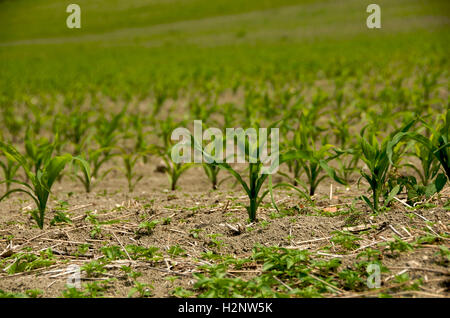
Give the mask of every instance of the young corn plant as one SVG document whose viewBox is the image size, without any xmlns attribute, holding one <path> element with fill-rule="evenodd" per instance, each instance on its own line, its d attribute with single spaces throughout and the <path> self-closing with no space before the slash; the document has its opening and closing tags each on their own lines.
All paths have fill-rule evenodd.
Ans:
<svg viewBox="0 0 450 318">
<path fill-rule="evenodd" d="M 435 128 L 422 120 L 421 121 L 431 133 L 428 138 L 416 132 L 402 132 L 402 134 L 397 137 L 402 138 L 408 138 L 416 141 L 421 145 L 421 149 L 425 154 L 419 159 L 425 159 L 421 162 L 424 169 L 424 175 L 420 174 L 424 181 L 435 175 L 435 168 L 433 168 L 433 162 L 432 158 L 433 156 L 440 164 L 445 173 L 448 180 L 450 180 L 450 143 L 449 139 L 450 133 L 450 105 L 449 105 L 445 114 L 442 115 L 442 124 Z M 388 153 L 389 159 L 392 163 L 393 153 L 393 145 L 388 146 Z"/>
<path fill-rule="evenodd" d="M 58 127 L 58 132 L 68 141 L 72 144 L 73 148 L 73 152 L 74 156 L 80 155 L 86 142 L 89 137 L 89 131 L 91 126 L 89 120 L 91 114 L 89 112 L 83 111 L 80 109 L 76 109 L 67 116 L 63 116 L 62 122 L 60 123 L 60 127 Z"/>
<path fill-rule="evenodd" d="M 262 165 L 260 161 L 259 163 L 250 163 L 248 168 L 249 174 L 249 179 L 247 184 L 237 171 L 233 169 L 229 164 L 223 163 L 218 164 L 221 168 L 227 170 L 241 185 L 246 193 L 249 199 L 249 203 L 246 207 L 247 212 L 249 217 L 249 222 L 254 222 L 257 220 L 256 216 L 258 208 L 266 195 L 269 193 L 269 190 L 261 191 L 264 183 L 268 176 L 267 174 L 261 174 L 261 169 Z"/>
<path fill-rule="evenodd" d="M 56 137 L 54 143 L 45 138 L 41 138 L 37 139 L 31 129 L 27 129 L 25 137 L 25 149 L 27 157 L 29 160 L 29 168 L 33 167 L 34 172 L 36 172 L 40 169 L 43 162 L 47 161 L 52 154 L 55 150 L 58 143 L 58 137 Z"/>
<path fill-rule="evenodd" d="M 153 108 L 152 117 L 156 117 L 159 114 L 166 99 L 169 97 L 167 93 L 167 88 L 158 86 L 153 89 L 154 97 L 154 101 Z"/>
<path fill-rule="evenodd" d="M 218 166 L 214 164 L 206 163 L 202 165 L 206 174 L 211 183 L 212 188 L 213 190 L 217 190 L 219 184 L 223 182 L 218 182 L 218 175 L 220 171 L 221 170 L 219 166 Z M 221 180 L 224 181 L 225 179 Z"/>
<path fill-rule="evenodd" d="M 357 166 L 360 160 L 361 152 L 357 145 L 352 149 L 346 151 L 346 152 L 350 157 L 350 159 L 346 158 L 341 158 L 343 157 L 336 158 L 339 172 L 340 171 L 342 178 L 346 184 L 349 184 L 351 180 L 352 175 L 356 172 L 358 171 L 358 170 Z"/>
<path fill-rule="evenodd" d="M 321 146 L 317 148 L 315 138 L 312 136 L 317 136 L 317 129 L 312 130 L 305 120 L 306 116 L 302 116 L 298 128 L 294 133 L 294 137 L 291 143 L 291 154 L 288 156 L 294 158 L 290 161 L 294 163 L 294 174 L 293 178 L 290 178 L 295 187 L 299 183 L 307 192 L 308 190 L 310 196 L 314 195 L 318 186 L 325 178 L 330 177 L 337 182 L 341 184 L 346 185 L 345 181 L 337 175 L 335 170 L 328 163 L 345 153 L 344 152 L 329 144 L 327 144 L 325 137 L 321 142 Z M 300 171 L 302 171 L 306 174 L 308 187 L 299 178 Z"/>
<path fill-rule="evenodd" d="M 208 121 L 212 113 L 215 111 L 216 107 L 212 107 L 208 108 L 208 106 L 201 104 L 197 101 L 193 101 L 191 105 L 192 118 L 200 118 L 204 122 Z M 218 185 L 227 179 L 223 179 L 220 183 L 218 180 L 218 175 L 221 169 L 215 164 L 206 162 L 202 164 L 203 169 L 211 184 L 213 190 L 217 190 Z M 208 149 L 207 151 L 211 153 L 213 157 L 215 149 Z M 221 148 L 223 147 L 223 143 L 224 137 L 220 141 Z M 213 143 L 210 143 L 209 146 L 213 146 Z M 231 126 L 224 126 L 226 127 L 232 127 Z M 217 122 L 214 123 L 217 124 Z M 223 149 L 220 150 L 223 151 Z"/>
<path fill-rule="evenodd" d="M 264 191 L 261 195 L 260 193 L 263 185 L 268 176 L 267 174 L 261 174 L 262 162 L 258 162 L 256 163 L 249 163 L 248 169 L 249 173 L 249 179 L 247 184 L 237 171 L 232 168 L 229 164 L 225 163 L 218 163 L 219 167 L 228 171 L 241 185 L 246 193 L 249 199 L 249 203 L 246 207 L 250 222 L 256 221 L 256 214 L 259 206 L 264 198 L 268 193 L 268 191 Z"/>
<path fill-rule="evenodd" d="M 157 130 L 157 136 L 162 140 L 162 145 L 151 145 L 149 148 L 149 152 L 159 157 L 163 160 L 165 167 L 165 172 L 169 180 L 170 188 L 172 191 L 176 190 L 176 186 L 178 181 L 182 174 L 186 172 L 189 169 L 194 166 L 194 163 L 188 162 L 183 162 L 183 160 L 174 160 L 172 153 L 176 153 L 176 146 L 171 139 L 172 132 L 178 125 L 173 121 L 171 117 L 169 117 L 164 121 L 159 122 L 159 126 Z M 179 154 L 177 152 L 177 157 Z"/>
<path fill-rule="evenodd" d="M 1 105 L 2 125 L 9 134 L 11 138 L 14 142 L 18 141 L 19 136 L 21 136 L 22 129 L 26 126 L 26 119 L 18 115 L 16 109 L 12 105 L 2 102 Z"/>
<path fill-rule="evenodd" d="M 10 189 L 12 183 L 8 180 L 12 180 L 15 179 L 16 174 L 20 166 L 17 162 L 7 157 L 6 156 L 4 161 L 0 161 L 0 166 L 3 171 L 4 178 L 6 187 L 6 191 L 7 193 Z"/>
<path fill-rule="evenodd" d="M 75 166 L 73 174 L 83 185 L 86 193 L 90 193 L 95 186 L 104 179 L 107 175 L 113 171 L 113 168 L 108 169 L 99 173 L 100 168 L 106 163 L 118 154 L 112 152 L 113 146 L 109 149 L 102 148 L 98 149 L 93 149 L 89 148 L 83 151 L 83 156 L 90 167 L 90 171 L 96 171 L 96 177 L 91 173 L 87 174 L 85 169 L 78 170 L 79 166 Z"/>
<path fill-rule="evenodd" d="M 434 89 L 437 85 L 440 73 L 439 71 L 435 72 L 431 72 L 427 71 L 421 75 L 419 79 L 423 94 L 423 99 L 425 103 L 429 102 Z"/>
<path fill-rule="evenodd" d="M 182 121 L 178 123 L 174 121 L 172 117 L 168 116 L 165 120 L 158 120 L 154 123 L 156 126 L 156 136 L 159 138 L 162 143 L 162 147 L 166 149 L 170 148 L 172 144 L 171 137 L 173 131 L 176 127 L 181 126 L 181 127 L 185 126 L 185 122 L 183 121 Z"/>
<path fill-rule="evenodd" d="M 87 193 L 90 193 L 92 189 L 110 173 L 114 170 L 111 168 L 101 172 L 103 166 L 113 158 L 119 154 L 113 151 L 118 148 L 117 145 L 120 135 L 120 123 L 125 113 L 125 107 L 121 112 L 117 114 L 110 120 L 104 117 L 100 117 L 96 122 L 97 132 L 92 136 L 97 144 L 97 148 L 93 148 L 90 144 L 90 136 L 84 140 L 84 146 L 85 150 L 81 151 L 84 157 L 89 164 L 91 173 L 86 175 L 86 171 L 82 169 L 81 172 L 75 171 L 75 176 L 83 185 Z"/>
<path fill-rule="evenodd" d="M 24 101 L 27 106 L 28 111 L 31 116 L 30 121 L 27 125 L 28 129 L 31 129 L 35 134 L 39 134 L 42 128 L 45 121 L 46 115 L 45 110 L 46 112 L 46 108 L 43 107 L 44 102 L 40 99 L 36 101 L 33 101 L 33 99 L 29 97 L 31 96 L 26 96 Z"/>
<path fill-rule="evenodd" d="M 227 163 L 220 160 L 203 149 L 203 145 L 199 144 L 199 142 L 193 138 L 194 146 L 196 150 L 200 150 L 202 152 L 206 162 L 211 165 L 227 171 L 231 174 L 242 187 L 246 193 L 249 199 L 249 203 L 246 207 L 250 222 L 256 221 L 256 216 L 257 210 L 263 199 L 267 195 L 268 191 L 260 194 L 263 185 L 269 174 L 261 174 L 261 171 L 263 164 L 258 157 L 258 147 L 255 141 L 251 142 L 248 140 L 244 134 L 245 145 L 240 144 L 238 143 L 238 151 L 241 151 L 248 163 L 249 178 L 248 183 L 242 178 L 239 172 L 234 169 Z"/>
<path fill-rule="evenodd" d="M 304 189 L 309 192 L 310 197 L 314 195 L 318 186 L 325 178 L 330 177 L 335 181 L 343 185 L 348 184 L 342 178 L 338 176 L 335 170 L 329 166 L 329 162 L 343 154 L 341 151 L 334 149 L 334 146 L 327 144 L 317 149 L 303 150 L 296 150 L 296 161 L 300 163 L 304 170 L 307 178 L 308 187 Z M 332 154 L 331 149 L 336 152 Z"/>
<path fill-rule="evenodd" d="M 367 196 L 363 195 L 361 197 L 371 209 L 375 213 L 379 212 L 380 208 L 379 202 L 388 178 L 390 167 L 398 162 L 400 155 L 399 143 L 403 137 L 405 132 L 409 130 L 416 121 L 414 120 L 405 125 L 400 131 L 396 131 L 384 139 L 380 145 L 373 131 L 369 132 L 367 137 L 364 136 L 365 130 L 364 128 L 359 139 L 359 143 L 361 150 L 361 158 L 366 165 L 369 171 L 367 172 L 361 169 L 360 172 L 361 176 L 368 182 L 372 193 L 372 202 Z M 398 193 L 390 193 L 387 201 Z M 399 188 L 397 187 L 392 191 L 398 192 Z"/>
<path fill-rule="evenodd" d="M 120 156 L 123 162 L 123 168 L 122 170 L 127 180 L 128 184 L 128 190 L 130 193 L 134 191 L 135 187 L 139 181 L 141 181 L 144 175 L 139 175 L 136 171 L 136 165 L 139 160 L 145 156 L 145 153 L 133 153 L 129 151 L 124 148 L 120 148 L 120 152 L 121 152 Z"/>
<path fill-rule="evenodd" d="M 439 162 L 433 151 L 433 148 L 426 147 L 425 145 L 417 142 L 414 146 L 414 152 L 411 154 L 420 160 L 420 167 L 410 163 L 404 165 L 414 170 L 418 175 L 420 179 L 423 186 L 428 186 L 432 180 L 436 177 L 440 169 Z"/>
<path fill-rule="evenodd" d="M 215 191 L 220 183 L 221 183 L 227 179 L 225 177 L 219 184 L 218 180 L 218 175 L 220 171 L 220 167 L 215 164 L 210 162 L 207 162 L 202 164 L 204 170 L 207 176 L 211 183 L 213 191 L 214 189 Z M 215 156 L 215 150 L 217 149 L 212 149 L 208 146 L 213 146 L 214 144 L 215 143 L 210 143 L 207 147 L 210 148 L 205 150 L 213 157 Z M 221 140 L 217 140 L 222 151 L 223 151 L 223 137 Z"/>
<path fill-rule="evenodd" d="M 149 146 L 146 141 L 147 136 L 150 133 L 144 130 L 145 126 L 144 118 L 139 114 L 131 114 L 126 117 L 127 121 L 125 126 L 133 128 L 125 134 L 124 139 L 128 139 L 129 138 L 134 141 L 134 152 L 142 154 L 143 163 L 147 163 L 148 159 L 147 155 Z"/>
<path fill-rule="evenodd" d="M 272 187 L 270 171 L 263 174 L 263 168 L 267 169 L 261 159 L 261 154 L 265 145 L 257 141 L 257 134 L 253 140 L 248 140 L 251 138 L 245 138 L 245 133 L 242 131 L 244 143 L 238 143 L 238 149 L 245 158 L 245 160 L 248 164 L 247 168 L 248 172 L 248 182 L 246 182 L 239 172 L 233 168 L 227 162 L 220 162 L 217 158 L 206 151 L 202 150 L 201 146 L 194 139 L 195 148 L 202 151 L 206 161 L 230 173 L 242 187 L 248 197 L 249 202 L 246 208 L 249 218 L 249 222 L 255 222 L 257 219 L 256 215 L 259 207 L 266 195 L 270 193 L 272 197 L 272 203 L 274 203 L 273 198 L 272 189 L 284 186 L 292 186 L 281 183 Z M 279 158 L 278 161 L 274 161 L 269 169 L 273 171 L 275 165 L 286 161 L 290 158 Z M 269 177 L 269 189 L 263 191 L 263 185 Z M 240 133 L 236 133 L 238 140 L 242 137 Z M 278 152 L 276 153 L 272 153 L 271 156 L 279 156 Z M 303 191 L 293 188 L 304 195 Z M 269 127 L 268 131 L 276 124 L 274 124 Z"/>
<path fill-rule="evenodd" d="M 161 158 L 164 162 L 165 166 L 165 172 L 169 180 L 171 190 L 174 191 L 176 190 L 177 183 L 182 174 L 186 172 L 189 169 L 194 166 L 194 163 L 189 163 L 177 162 L 173 160 L 172 155 L 172 146 L 168 149 L 159 146 L 153 145 L 152 149 L 152 153 L 156 155 Z"/>
<path fill-rule="evenodd" d="M 19 166 L 23 168 L 28 179 L 28 183 L 12 179 L 8 180 L 11 184 L 15 184 L 23 186 L 23 188 L 18 188 L 7 191 L 0 199 L 0 202 L 11 194 L 19 192 L 27 194 L 35 203 L 37 209 L 31 212 L 31 216 L 36 222 L 40 229 L 43 229 L 44 223 L 44 218 L 48 201 L 52 186 L 56 180 L 61 174 L 66 165 L 71 162 L 76 161 L 88 176 L 90 174 L 87 162 L 80 158 L 67 154 L 51 157 L 51 155 L 41 162 L 37 170 L 33 172 L 29 167 L 27 160 L 11 145 L 0 142 L 0 149 L 9 160 L 15 161 Z"/>
<path fill-rule="evenodd" d="M 126 110 L 125 107 L 121 112 L 116 115 L 110 120 L 104 117 L 99 118 L 96 123 L 97 130 L 94 136 L 94 138 L 99 148 L 89 153 L 89 162 L 93 165 L 92 170 L 92 177 L 96 179 L 99 177 L 100 168 L 107 162 L 116 155 L 118 155 L 113 153 L 119 140 L 121 128 L 120 126 L 122 118 L 123 118 Z"/>
</svg>

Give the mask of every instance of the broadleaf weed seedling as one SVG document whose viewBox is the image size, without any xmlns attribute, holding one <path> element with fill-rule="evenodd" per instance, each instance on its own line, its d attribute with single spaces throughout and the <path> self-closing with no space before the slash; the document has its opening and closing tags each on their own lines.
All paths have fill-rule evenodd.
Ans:
<svg viewBox="0 0 450 318">
<path fill-rule="evenodd" d="M 168 254 L 173 257 L 180 256 L 186 256 L 186 251 L 177 244 L 177 245 L 170 246 L 168 250 Z"/>
<path fill-rule="evenodd" d="M 345 249 L 350 250 L 357 248 L 359 245 L 357 242 L 361 240 L 359 237 L 351 233 L 343 231 L 334 231 L 333 233 L 332 231 L 333 237 L 329 240 L 332 242 L 341 246 Z"/>
<path fill-rule="evenodd" d="M 139 226 L 138 234 L 142 234 L 151 235 L 153 232 L 155 228 L 160 222 L 159 220 L 154 220 L 152 221 L 145 221 L 140 223 Z M 142 231 L 139 231 L 140 230 Z"/>
<path fill-rule="evenodd" d="M 134 282 L 134 287 L 129 291 L 128 296 L 128 297 L 132 297 L 134 294 L 138 293 L 140 297 L 151 297 L 152 295 L 152 290 L 154 289 L 153 285 L 144 283 L 141 283 L 137 281 Z"/>
<path fill-rule="evenodd" d="M 21 252 L 14 254 L 6 259 L 0 262 L 0 266 L 3 267 L 3 264 L 5 264 L 12 260 L 12 262 L 2 268 L 9 274 L 14 274 L 22 272 L 30 271 L 39 268 L 52 266 L 55 262 L 51 249 L 44 250 L 46 251 L 41 251 L 39 255 L 34 254 L 29 252 Z"/>
</svg>

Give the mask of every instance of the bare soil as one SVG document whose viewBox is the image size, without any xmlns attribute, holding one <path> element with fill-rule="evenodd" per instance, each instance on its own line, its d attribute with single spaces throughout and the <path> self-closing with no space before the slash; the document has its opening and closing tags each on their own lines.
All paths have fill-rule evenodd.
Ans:
<svg viewBox="0 0 450 318">
<path fill-rule="evenodd" d="M 171 297 L 171 291 L 177 286 L 192 290 L 195 280 L 191 273 L 198 271 L 197 267 L 205 263 L 200 256 L 208 250 L 241 258 L 250 257 L 255 244 L 319 251 L 321 247 L 332 244 L 329 257 L 338 257 L 342 259 L 342 269 L 354 262 L 359 250 L 343 253 L 339 246 L 335 246 L 329 239 L 333 231 L 370 225 L 381 225 L 378 230 L 371 230 L 361 236 L 360 250 L 374 243 L 392 239 L 394 234 L 410 242 L 425 234 L 427 228 L 436 233 L 448 233 L 449 211 L 443 208 L 443 202 L 449 198 L 450 188 L 445 189 L 430 201 L 435 207 L 414 210 L 415 216 L 400 203 L 396 201 L 390 209 L 374 217 L 362 202 L 357 202 L 354 211 L 348 211 L 353 198 L 365 191 L 365 185 L 358 189 L 355 185 L 347 190 L 339 185 L 333 184 L 333 199 L 329 199 L 330 183 L 325 181 L 314 196 L 317 208 L 313 209 L 292 191 L 276 190 L 274 199 L 283 210 L 291 211 L 288 216 L 273 218 L 275 211 L 268 196 L 258 211 L 258 223 L 248 225 L 245 207 L 247 200 L 244 192 L 231 179 L 223 183 L 218 190 L 205 191 L 210 185 L 201 167 L 194 167 L 181 177 L 176 191 L 167 190 L 169 185 L 166 175 L 155 171 L 159 162 L 155 160 L 140 166 L 138 172 L 145 176 L 133 193 L 128 193 L 125 178 L 118 172 L 114 172 L 87 194 L 79 183 L 66 176 L 61 182 L 55 185 L 47 214 L 44 230 L 38 229 L 28 212 L 33 206 L 28 198 L 16 195 L 0 203 L 0 251 L 8 255 L 8 249 L 17 252 L 28 247 L 34 254 L 49 248 L 53 250 L 56 263 L 50 267 L 9 275 L 5 272 L 0 273 L 0 290 L 17 293 L 32 289 L 41 289 L 44 297 L 60 297 L 67 283 L 68 275 L 57 275 L 71 264 L 81 265 L 103 256 L 101 246 L 125 246 L 130 244 L 147 247 L 152 246 L 158 247 L 164 256 L 164 261 L 151 264 L 124 259 L 111 262 L 105 275 L 98 277 L 89 277 L 82 272 L 82 283 L 116 277 L 104 295 L 108 297 L 126 297 L 133 285 L 119 268 L 124 265 L 129 265 L 143 274 L 137 281 L 153 285 L 152 296 L 157 297 Z M 439 262 L 439 245 L 449 246 L 449 240 L 444 238 L 440 244 L 424 244 L 419 248 L 390 257 L 388 252 L 382 262 L 392 271 L 382 275 L 382 287 L 391 285 L 395 274 L 407 272 L 412 279 L 422 277 L 424 282 L 419 291 L 399 292 L 398 297 L 449 297 L 450 272 L 446 263 Z M 50 222 L 60 201 L 68 201 L 67 212 L 74 223 L 50 226 Z M 121 222 L 102 225 L 100 234 L 93 238 L 90 234 L 94 226 L 86 218 L 87 210 L 95 213 L 100 221 L 117 220 Z M 159 223 L 150 235 L 139 234 L 139 224 L 144 220 L 162 220 L 170 217 L 170 224 Z M 167 249 L 177 244 L 186 252 L 185 256 L 168 256 Z M 370 290 L 358 293 L 349 291 L 337 296 L 343 297 L 366 296 L 376 295 Z M 81 244 L 89 244 L 90 248 L 84 256 L 73 256 Z M 259 274 L 256 270 L 232 274 L 248 278 Z M 220 248 L 211 243 L 211 234 L 219 234 Z M 165 278 L 173 276 L 178 277 L 173 283 Z M 227 174 L 220 172 L 219 177 L 223 178 Z M 198 232 L 198 237 L 194 238 L 192 232 Z"/>
</svg>

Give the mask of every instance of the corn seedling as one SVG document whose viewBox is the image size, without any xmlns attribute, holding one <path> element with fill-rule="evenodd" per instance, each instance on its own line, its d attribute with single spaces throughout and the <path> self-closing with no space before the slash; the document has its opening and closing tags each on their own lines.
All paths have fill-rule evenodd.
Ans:
<svg viewBox="0 0 450 318">
<path fill-rule="evenodd" d="M 176 149 L 171 138 L 172 132 L 177 125 L 170 116 L 164 121 L 160 121 L 157 131 L 157 135 L 160 139 L 162 141 L 162 145 L 151 145 L 149 148 L 149 152 L 159 157 L 164 161 L 165 167 L 165 172 L 169 180 L 170 188 L 173 192 L 175 190 L 178 181 L 181 175 L 189 169 L 194 166 L 194 163 L 186 163 L 178 161 L 174 161 L 172 157 L 172 152 Z"/>
<path fill-rule="evenodd" d="M 165 164 L 165 172 L 169 180 L 170 188 L 172 191 L 176 190 L 176 186 L 180 176 L 184 173 L 189 169 L 194 166 L 194 163 L 187 163 L 177 162 L 173 161 L 172 156 L 172 146 L 167 151 L 164 147 L 160 147 L 155 145 L 152 148 L 151 152 L 155 154 L 163 160 Z"/>
<path fill-rule="evenodd" d="M 206 174 L 211 183 L 213 191 L 214 190 L 216 190 L 218 185 L 218 181 L 217 177 L 220 170 L 220 169 L 217 165 L 205 163 L 204 165 L 203 163 L 203 167 Z"/>
<path fill-rule="evenodd" d="M 144 131 L 145 123 L 142 117 L 138 114 L 132 114 L 127 117 L 128 123 L 126 123 L 132 127 L 132 131 L 126 134 L 125 139 L 131 138 L 134 143 L 134 152 L 142 154 L 143 163 L 147 163 L 147 151 L 149 147 L 146 141 L 146 138 L 149 134 L 149 132 Z"/>
<path fill-rule="evenodd" d="M 22 129 L 26 126 L 25 122 L 26 122 L 25 118 L 21 118 L 21 116 L 17 116 L 13 106 L 12 107 L 5 105 L 1 105 L 2 111 L 2 123 L 9 133 L 11 137 L 12 141 L 16 142 L 18 138 L 21 134 Z"/>
<path fill-rule="evenodd" d="M 2 169 L 6 187 L 6 191 L 7 193 L 10 189 L 11 185 L 11 181 L 8 181 L 15 179 L 16 174 L 20 166 L 17 162 L 5 156 L 6 160 L 2 161 L 0 161 L 0 166 Z"/>
<path fill-rule="evenodd" d="M 123 168 L 122 170 L 127 180 L 128 184 L 128 191 L 133 192 L 135 187 L 138 182 L 142 180 L 143 175 L 138 175 L 136 171 L 136 164 L 138 160 L 144 157 L 145 153 L 132 153 L 124 148 L 120 148 L 121 155 L 120 156 L 123 162 Z"/>
<path fill-rule="evenodd" d="M 436 176 L 439 171 L 439 162 L 437 158 L 431 149 L 420 143 L 416 143 L 414 146 L 414 151 L 413 155 L 419 159 L 421 164 L 420 169 L 415 165 L 408 163 L 404 165 L 411 168 L 419 175 L 419 177 L 423 186 L 427 186 Z"/>
<path fill-rule="evenodd" d="M 335 148 L 331 145 L 325 145 L 318 149 L 306 151 L 304 150 L 300 150 L 296 151 L 296 161 L 300 163 L 304 170 L 306 175 L 309 188 L 304 190 L 309 191 L 310 196 L 314 195 L 318 186 L 325 178 L 330 177 L 335 181 L 341 184 L 346 185 L 345 181 L 337 175 L 335 170 L 327 164 L 339 156 L 343 153 L 338 150 L 336 150 L 334 154 L 329 151 Z M 325 175 L 321 174 L 325 171 Z"/>
<path fill-rule="evenodd" d="M 24 188 L 18 188 L 10 190 L 0 198 L 1 201 L 13 193 L 20 192 L 27 194 L 36 204 L 37 210 L 32 211 L 31 215 L 36 222 L 40 229 L 43 229 L 44 223 L 44 217 L 48 200 L 52 186 L 56 180 L 60 175 L 67 164 L 74 161 L 78 162 L 81 168 L 89 175 L 89 168 L 87 162 L 78 157 L 74 157 L 68 154 L 52 157 L 49 156 L 42 160 L 39 165 L 35 165 L 36 169 L 35 173 L 31 171 L 26 160 L 13 146 L 0 142 L 0 149 L 9 159 L 18 163 L 24 170 L 29 180 L 29 183 L 22 182 L 17 180 L 9 180 L 12 184 L 16 184 L 24 186 Z"/>
<path fill-rule="evenodd" d="M 110 171 L 103 173 L 100 177 L 99 172 L 101 167 L 107 162 L 117 155 L 112 152 L 116 148 L 120 134 L 120 124 L 127 108 L 124 108 L 121 112 L 116 115 L 110 120 L 104 117 L 98 118 L 95 124 L 97 128 L 94 139 L 99 147 L 95 150 L 88 150 L 84 155 L 91 165 L 92 177 L 95 179 L 103 179 Z"/>
<path fill-rule="evenodd" d="M 361 152 L 356 145 L 355 148 L 347 150 L 346 153 L 347 154 L 352 157 L 349 159 L 344 157 L 344 158 L 340 157 L 336 158 L 337 165 L 342 177 L 342 180 L 347 184 L 349 184 L 351 180 L 353 173 L 358 171 L 357 167 L 360 160 Z"/>
<path fill-rule="evenodd" d="M 199 146 L 195 140 L 195 147 L 202 151 L 207 161 L 225 170 L 231 174 L 242 187 L 249 199 L 249 203 L 246 207 L 250 222 L 256 221 L 256 214 L 259 206 L 266 195 L 271 192 L 272 189 L 278 187 L 285 186 L 287 185 L 281 183 L 272 187 L 271 182 L 270 183 L 270 188 L 262 192 L 263 185 L 267 178 L 272 175 L 266 173 L 262 173 L 263 165 L 261 158 L 257 155 L 262 153 L 264 144 L 259 145 L 257 141 L 251 142 L 244 135 L 245 145 L 237 145 L 241 147 L 240 150 L 248 163 L 248 183 L 244 180 L 239 172 L 231 167 L 227 162 L 217 162 L 216 159 L 202 149 L 200 145 Z M 280 164 L 286 160 L 287 159 L 280 159 Z M 242 130 L 241 134 L 245 134 Z M 274 126 L 274 123 L 269 129 Z M 241 137 L 237 136 L 238 140 Z"/>
<path fill-rule="evenodd" d="M 389 176 L 390 163 L 390 159 L 394 157 L 395 158 L 392 162 L 398 162 L 400 155 L 400 151 L 398 150 L 398 145 L 405 133 L 415 122 L 415 120 L 405 125 L 399 132 L 395 132 L 389 136 L 385 138 L 381 144 L 377 140 L 374 133 L 371 131 L 366 139 L 364 136 L 365 129 L 363 129 L 359 142 L 361 150 L 361 157 L 370 172 L 368 173 L 361 169 L 360 171 L 361 175 L 369 184 L 372 194 L 372 202 L 367 196 L 363 195 L 361 197 L 374 212 L 379 212 L 379 200 Z M 396 187 L 394 192 L 398 192 L 400 188 Z M 390 192 L 389 196 L 395 196 L 396 194 Z"/>
<path fill-rule="evenodd" d="M 94 140 L 96 141 L 98 148 L 94 149 L 89 146 L 90 138 L 88 137 L 85 141 L 86 149 L 82 152 L 84 157 L 89 164 L 91 173 L 87 175 L 85 170 L 82 170 L 81 173 L 75 173 L 76 178 L 78 178 L 83 185 L 87 194 L 114 169 L 108 169 L 100 173 L 101 168 L 114 157 L 119 154 L 113 152 L 113 150 L 118 148 L 117 144 L 119 140 L 120 122 L 124 115 L 126 109 L 124 108 L 121 112 L 114 116 L 111 120 L 101 117 L 96 121 L 97 130 L 94 136 Z"/>
<path fill-rule="evenodd" d="M 90 193 L 92 189 L 100 182 L 110 173 L 114 170 L 111 168 L 104 171 L 100 174 L 99 172 L 101 167 L 115 156 L 118 155 L 111 153 L 113 148 L 102 148 L 94 150 L 89 149 L 83 152 L 83 156 L 88 164 L 91 171 L 96 171 L 96 177 L 92 174 L 87 172 L 85 169 L 81 169 L 81 172 L 75 169 L 74 174 L 77 179 L 82 183 L 87 193 Z"/>
<path fill-rule="evenodd" d="M 443 123 L 437 128 L 433 128 L 433 126 L 428 124 L 422 120 L 421 121 L 425 126 L 425 127 L 431 131 L 431 136 L 427 138 L 416 132 L 403 132 L 398 138 L 404 138 L 404 137 L 412 139 L 421 144 L 425 148 L 421 148 L 426 154 L 424 156 L 425 162 L 421 164 L 423 165 L 427 171 L 428 176 L 433 176 L 434 168 L 433 170 L 431 155 L 432 155 L 438 160 L 448 179 L 450 180 L 450 143 L 449 139 L 450 131 L 450 108 L 447 108 L 446 113 L 442 115 L 443 119 Z M 393 154 L 392 148 L 396 145 L 390 144 L 388 148 L 388 156 L 390 161 L 392 162 Z M 423 180 L 427 181 L 424 171 Z"/>
<path fill-rule="evenodd" d="M 328 165 L 329 162 L 341 156 L 343 152 L 331 145 L 326 143 L 326 138 L 322 139 L 320 148 L 316 146 L 316 137 L 319 132 L 319 128 L 311 128 L 311 123 L 316 121 L 318 109 L 308 113 L 305 111 L 300 118 L 297 129 L 295 130 L 293 138 L 290 143 L 291 154 L 296 154 L 291 159 L 286 161 L 293 163 L 293 167 L 294 176 L 292 177 L 282 173 L 281 174 L 288 177 L 295 186 L 299 184 L 308 192 L 310 196 L 314 195 L 319 183 L 329 176 L 337 182 L 343 184 L 347 183 L 337 175 L 335 170 Z M 302 170 L 307 176 L 307 186 L 298 178 Z M 326 174 L 322 175 L 324 171 Z"/>
<path fill-rule="evenodd" d="M 88 112 L 84 112 L 78 109 L 73 111 L 67 116 L 63 116 L 63 121 L 60 128 L 58 130 L 64 137 L 67 140 L 72 144 L 74 148 L 73 153 L 76 157 L 82 153 L 82 150 L 86 143 L 89 138 L 89 131 L 90 125 L 89 121 L 90 113 Z"/>
<path fill-rule="evenodd" d="M 41 167 L 42 163 L 48 160 L 56 149 L 56 145 L 58 142 L 58 136 L 53 143 L 45 138 L 36 139 L 31 129 L 27 129 L 25 137 L 25 147 L 26 155 L 29 160 L 28 167 L 33 168 L 35 174 Z"/>
<path fill-rule="evenodd" d="M 202 166 L 211 184 L 213 190 L 216 190 L 219 185 L 227 179 L 227 178 L 222 179 L 222 181 L 218 183 L 218 175 L 220 171 L 221 170 L 219 166 L 218 166 L 213 163 L 209 163 L 207 162 L 202 164 Z M 214 154 L 215 148 L 212 152 L 211 149 L 206 149 L 211 156 L 214 157 L 215 153 Z M 222 146 L 224 138 L 220 139 L 219 141 Z M 211 146 L 214 144 L 212 143 L 209 145 Z"/>
</svg>

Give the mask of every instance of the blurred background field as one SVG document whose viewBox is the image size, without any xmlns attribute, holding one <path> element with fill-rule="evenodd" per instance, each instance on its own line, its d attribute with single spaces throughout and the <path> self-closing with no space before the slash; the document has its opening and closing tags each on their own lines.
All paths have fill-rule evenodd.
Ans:
<svg viewBox="0 0 450 318">
<path fill-rule="evenodd" d="M 65 22 L 68 15 L 65 11 L 68 1 L 46 0 L 37 1 L 19 0 L 2 0 L 0 4 L 0 91 L 5 95 L 28 93 L 79 92 L 100 91 L 109 96 L 148 95 L 156 87 L 164 87 L 175 91 L 199 82 L 203 84 L 211 79 L 223 86 L 233 87 L 238 79 L 260 79 L 263 74 L 284 82 L 299 78 L 306 80 L 319 77 L 318 70 L 338 74 L 348 65 L 358 66 L 360 71 L 376 66 L 380 67 L 396 60 L 410 60 L 415 63 L 430 54 L 446 60 L 449 50 L 450 3 L 446 1 L 422 0 L 378 1 L 382 12 L 382 29 L 369 30 L 366 26 L 366 7 L 371 1 L 350 0 L 346 1 L 325 0 L 321 1 L 302 0 L 254 1 L 220 0 L 216 1 L 196 0 L 182 0 L 78 1 L 82 12 L 82 29 L 68 29 Z"/>
</svg>

